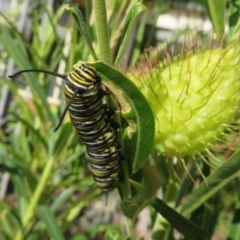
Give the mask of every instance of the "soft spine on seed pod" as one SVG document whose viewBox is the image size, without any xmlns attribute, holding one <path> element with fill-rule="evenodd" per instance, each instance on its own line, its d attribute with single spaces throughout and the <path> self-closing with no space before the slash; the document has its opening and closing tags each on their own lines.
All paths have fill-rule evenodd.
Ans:
<svg viewBox="0 0 240 240">
<path fill-rule="evenodd" d="M 234 127 L 238 126 L 238 120 L 236 116 L 239 110 L 239 104 L 240 96 L 239 92 L 240 86 L 240 45 L 238 40 L 235 43 L 225 47 L 219 48 L 207 47 L 203 50 L 198 49 L 195 43 L 193 44 L 186 42 L 181 51 L 175 54 L 168 48 L 161 56 L 159 53 L 157 62 L 151 58 L 151 51 L 146 61 L 129 74 L 130 79 L 138 86 L 149 102 L 155 115 L 155 149 L 162 154 L 171 157 L 175 156 L 180 157 L 192 156 L 196 154 L 200 154 L 210 149 L 217 148 L 230 139 L 231 134 L 234 134 Z"/>
</svg>

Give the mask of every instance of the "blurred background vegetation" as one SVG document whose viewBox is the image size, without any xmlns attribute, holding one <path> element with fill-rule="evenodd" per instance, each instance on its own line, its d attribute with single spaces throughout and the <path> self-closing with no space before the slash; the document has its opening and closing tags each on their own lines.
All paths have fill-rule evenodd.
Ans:
<svg viewBox="0 0 240 240">
<path fill-rule="evenodd" d="M 44 1 L 16 0 L 14 1 L 0 1 L 0 140 L 0 239 L 105 239 L 127 239 L 124 218 L 119 205 L 121 201 L 116 190 L 108 194 L 108 205 L 105 207 L 105 197 L 95 185 L 88 165 L 88 161 L 84 146 L 67 117 L 58 132 L 52 133 L 64 108 L 64 100 L 62 88 L 62 80 L 41 74 L 34 73 L 24 74 L 11 81 L 6 77 L 18 70 L 36 68 L 65 73 L 71 71 L 73 64 L 79 60 L 88 61 L 92 60 L 88 49 L 81 40 L 81 36 L 69 13 L 61 9 L 62 1 Z M 172 41 L 177 40 L 181 45 L 181 36 L 187 33 L 193 36 L 199 36 L 199 43 L 204 45 L 208 38 L 213 32 L 212 25 L 202 1 L 150 0 L 144 2 L 148 9 L 139 15 L 136 21 L 127 47 L 119 67 L 124 71 L 133 66 L 138 62 L 144 49 L 155 46 L 161 50 Z M 212 234 L 212 239 L 227 239 L 235 210 L 235 204 L 239 196 L 239 175 L 207 202 L 192 213 L 191 220 L 201 226 Z M 111 49 L 114 58 L 118 48 L 125 16 L 135 1 L 119 0 L 106 1 Z M 151 207 L 143 210 L 139 216 L 135 228 L 136 239 L 149 239 L 156 214 Z M 93 46 L 97 45 L 91 1 L 73 1 L 81 10 L 93 40 Z M 185 179 L 179 191 L 179 198 L 188 195 L 193 190 L 193 184 Z M 169 225 L 165 229 L 166 235 L 164 239 L 182 239 L 178 233 L 173 233 Z M 229 2 L 225 7 L 229 11 Z M 196 178 L 199 174 L 193 172 Z"/>
</svg>

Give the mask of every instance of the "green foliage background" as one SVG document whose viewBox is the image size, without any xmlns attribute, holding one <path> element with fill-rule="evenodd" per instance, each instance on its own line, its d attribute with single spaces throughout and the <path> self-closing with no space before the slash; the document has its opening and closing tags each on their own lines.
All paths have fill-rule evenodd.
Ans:
<svg viewBox="0 0 240 240">
<path fill-rule="evenodd" d="M 153 167 L 139 158 L 142 148 L 138 148 L 130 154 L 138 172 L 133 175 L 129 174 L 129 165 L 123 162 L 124 181 L 120 186 L 120 198 L 114 192 L 108 195 L 108 206 L 104 207 L 104 212 L 108 211 L 116 200 L 122 198 L 121 209 L 127 223 L 127 231 L 122 224 L 115 225 L 108 222 L 94 224 L 81 230 L 76 222 L 87 218 L 86 209 L 95 209 L 95 205 L 100 201 L 105 205 L 105 200 L 99 197 L 101 193 L 94 184 L 88 165 L 85 149 L 68 118 L 57 133 L 52 133 L 64 108 L 63 96 L 60 97 L 60 103 L 48 101 L 49 88 L 53 83 L 52 78 L 43 74 L 29 73 L 22 76 L 21 81 L 11 81 L 6 77 L 1 77 L 0 86 L 2 90 L 5 83 L 12 92 L 12 97 L 8 113 L 10 118 L 0 133 L 0 171 L 9 177 L 10 182 L 6 197 L 0 201 L 0 239 L 98 239 L 135 239 L 134 225 L 140 211 L 147 206 L 150 210 L 152 239 L 174 239 L 173 227 L 182 233 L 181 239 L 209 239 L 209 235 L 215 235 L 224 223 L 231 231 L 225 230 L 224 235 L 236 240 L 240 232 L 237 216 L 239 201 L 239 184 L 240 154 L 238 150 L 224 163 L 219 156 L 219 167 L 211 173 L 207 166 L 201 165 L 203 173 L 207 176 L 208 187 L 203 181 L 194 189 L 193 183 L 183 176 L 181 182 L 169 176 L 168 167 L 163 156 L 152 153 L 151 157 L 157 162 L 157 166 Z M 4 48 L 1 57 L 2 63 L 8 63 L 9 58 L 13 59 L 19 70 L 37 68 L 55 71 L 62 62 L 65 67 L 58 70 L 66 72 L 71 71 L 72 65 L 79 60 L 87 61 L 102 60 L 94 65 L 101 74 L 110 80 L 116 78 L 123 82 L 116 85 L 117 89 L 125 92 L 125 101 L 132 96 L 127 90 L 128 79 L 117 69 L 125 52 L 135 20 L 144 9 L 143 5 L 134 1 L 111 1 L 111 14 L 107 15 L 104 1 L 92 1 L 95 13 L 92 10 L 89 1 L 85 1 L 85 21 L 70 2 L 64 4 L 64 8 L 73 14 L 71 27 L 59 26 L 59 20 L 63 13 L 62 7 L 56 13 L 42 5 L 41 12 L 35 11 L 30 13 L 33 20 L 32 39 L 27 39 L 5 15 L 1 14 L 0 40 Z M 219 43 L 224 33 L 226 1 L 205 1 L 203 1 L 213 24 Z M 146 132 L 151 132 L 153 123 L 143 128 L 146 117 L 132 100 L 130 105 L 134 116 L 138 117 L 136 134 L 137 146 L 142 146 L 150 139 L 145 139 Z M 229 31 L 227 37 L 229 42 L 235 39 L 239 32 L 240 0 L 231 0 L 229 4 Z M 142 16 L 136 37 L 139 41 L 143 41 L 147 9 Z M 167 1 L 151 1 L 156 11 L 156 16 L 169 6 Z M 129 62 L 133 66 L 140 57 L 141 49 L 136 45 L 132 51 L 133 55 Z M 32 96 L 26 100 L 19 90 L 28 85 Z M 70 37 L 69 41 L 60 39 L 57 26 Z M 190 163 L 189 170 L 194 179 L 202 179 Z M 47 20 L 44 30 L 38 19 L 41 14 L 45 15 Z M 157 198 L 155 192 L 161 185 L 163 192 L 163 199 Z M 91 14 L 95 15 L 95 22 L 105 22 L 100 27 L 91 22 Z M 134 88 L 133 92 L 137 99 L 141 99 L 138 90 Z M 121 211 L 118 206 L 111 212 Z M 109 33 L 109 39 L 106 39 L 106 29 Z M 113 99 L 110 104 L 117 106 Z M 79 41 L 79 29 L 82 36 Z M 128 114 L 124 116 L 128 123 Z M 143 103 L 147 110 L 148 104 Z M 44 32 L 44 37 L 40 37 L 42 32 Z M 225 222 L 226 217 L 230 220 Z"/>
</svg>

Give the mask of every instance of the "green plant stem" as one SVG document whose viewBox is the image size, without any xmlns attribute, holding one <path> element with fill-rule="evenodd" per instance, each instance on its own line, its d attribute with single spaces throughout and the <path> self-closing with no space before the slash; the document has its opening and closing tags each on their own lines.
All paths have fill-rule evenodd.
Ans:
<svg viewBox="0 0 240 240">
<path fill-rule="evenodd" d="M 15 240 L 22 240 L 23 238 L 24 231 L 28 225 L 34 213 L 34 210 L 37 204 L 46 185 L 47 180 L 52 173 L 52 168 L 55 158 L 54 156 L 50 156 L 50 157 L 47 162 L 47 164 L 40 179 L 39 184 L 38 184 L 34 193 L 30 201 L 30 202 L 23 219 L 22 220 L 22 229 L 19 229 L 16 235 L 16 236 Z"/>
<path fill-rule="evenodd" d="M 129 238 L 130 236 L 130 239 L 135 239 L 134 236 L 134 230 L 133 232 L 134 228 L 134 221 L 133 223 L 132 219 L 128 218 L 126 218 L 127 224 L 127 233 Z"/>
<path fill-rule="evenodd" d="M 180 183 L 174 176 L 172 167 L 173 167 L 171 162 L 169 160 L 168 162 L 168 166 L 170 175 L 170 179 L 165 193 L 164 195 L 164 199 L 163 199 L 166 204 L 171 207 L 175 207 L 175 202 L 179 191 L 179 187 Z M 155 240 L 160 239 L 164 239 L 165 233 L 166 235 L 166 230 L 169 225 L 165 218 L 164 218 L 159 214 L 158 213 L 153 229 L 152 239 Z M 179 168 L 178 169 L 178 176 L 181 180 L 181 178 L 184 173 L 183 169 L 181 167 Z"/>
<path fill-rule="evenodd" d="M 111 55 L 110 53 L 109 36 L 107 22 L 106 7 L 105 0 L 93 0 L 94 13 L 95 17 L 95 22 L 97 38 L 98 43 L 100 60 L 101 60 L 108 64 L 112 65 Z"/>
<path fill-rule="evenodd" d="M 95 17 L 95 22 L 97 38 L 99 51 L 100 60 L 104 61 L 104 62 L 109 64 L 112 65 L 110 50 L 109 37 L 107 21 L 106 8 L 105 0 L 93 0 L 94 11 Z M 127 199 L 125 198 L 131 197 L 131 190 L 130 185 L 127 180 L 128 180 L 128 174 L 129 170 L 126 162 L 122 164 L 121 168 L 121 172 L 123 176 L 123 180 L 122 185 L 120 182 L 120 187 L 121 195 L 122 199 Z M 116 101 L 115 96 L 110 95 L 107 98 L 108 105 L 111 109 L 118 110 L 119 108 L 118 102 Z M 118 119 L 118 122 L 120 122 L 120 119 Z"/>
<path fill-rule="evenodd" d="M 121 180 L 119 184 L 120 192 L 120 193 L 122 200 L 126 199 L 131 197 L 131 187 L 129 181 L 128 183 L 129 174 L 129 170 L 127 161 L 126 161 L 122 163 L 120 167 L 120 170 L 122 181 Z"/>
</svg>

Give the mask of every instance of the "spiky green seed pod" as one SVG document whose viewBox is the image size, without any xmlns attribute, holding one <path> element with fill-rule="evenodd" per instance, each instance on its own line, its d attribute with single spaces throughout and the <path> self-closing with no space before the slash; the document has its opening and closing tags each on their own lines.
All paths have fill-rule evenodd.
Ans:
<svg viewBox="0 0 240 240">
<path fill-rule="evenodd" d="M 155 114 L 155 148 L 162 153 L 170 157 L 175 156 L 183 157 L 192 155 L 203 152 L 208 148 L 217 144 L 223 138 L 223 134 L 227 127 L 234 123 L 234 118 L 239 109 L 239 104 L 240 96 L 239 92 L 240 86 L 240 48 L 238 44 L 234 44 L 226 49 L 212 49 L 208 50 L 184 52 L 173 59 L 161 62 L 146 72 L 143 68 L 138 76 L 131 77 L 140 88 L 143 93 L 148 100 Z"/>
</svg>

